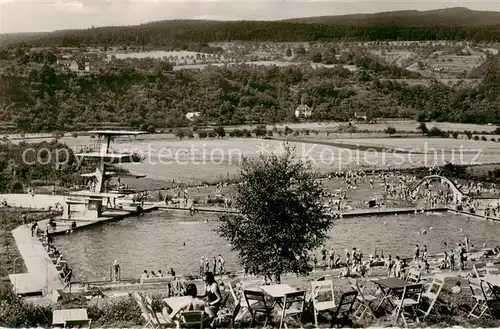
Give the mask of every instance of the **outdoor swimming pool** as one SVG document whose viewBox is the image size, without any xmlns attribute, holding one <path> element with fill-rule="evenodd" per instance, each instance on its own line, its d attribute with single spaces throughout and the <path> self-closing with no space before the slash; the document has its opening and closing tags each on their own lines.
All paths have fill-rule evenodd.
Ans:
<svg viewBox="0 0 500 329">
<path fill-rule="evenodd" d="M 55 245 L 64 255 L 73 269 L 76 280 L 97 280 L 109 277 L 109 268 L 115 259 L 121 264 L 122 277 L 138 278 L 143 270 L 156 271 L 160 269 L 165 272 L 172 267 L 179 274 L 198 273 L 198 260 L 203 256 L 211 258 L 221 253 L 226 260 L 227 270 L 239 270 L 238 260 L 226 241 L 218 237 L 214 230 L 218 224 L 214 214 L 199 213 L 194 216 L 182 211 L 169 211 L 148 213 L 141 217 L 129 218 L 125 220 L 86 230 L 76 231 L 70 235 L 56 237 Z M 410 257 L 416 244 L 427 245 L 430 254 L 443 252 L 452 248 L 459 240 L 463 241 L 465 234 L 469 234 L 471 245 L 482 246 L 484 242 L 489 246 L 499 245 L 500 224 L 473 219 L 469 220 L 463 216 L 447 213 L 438 214 L 396 215 L 378 217 L 365 217 L 342 219 L 336 222 L 330 233 L 330 238 L 326 244 L 328 248 L 332 247 L 344 257 L 344 249 L 355 247 L 360 248 L 366 257 L 377 249 L 379 253 L 382 249 L 385 255 Z M 427 234 L 420 234 L 425 227 Z M 449 244 L 445 250 L 443 242 Z"/>
</svg>

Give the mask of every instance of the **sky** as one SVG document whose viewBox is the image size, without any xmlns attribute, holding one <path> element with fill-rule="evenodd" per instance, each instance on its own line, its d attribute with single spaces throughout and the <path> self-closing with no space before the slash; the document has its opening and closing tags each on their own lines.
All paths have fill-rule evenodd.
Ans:
<svg viewBox="0 0 500 329">
<path fill-rule="evenodd" d="M 270 1 L 254 0 L 250 1 L 206 0 L 190 1 L 176 0 L 24 0 L 0 0 L 0 33 L 31 32 L 42 32 L 65 29 L 79 29 L 102 26 L 117 25 L 134 25 L 153 21 L 171 19 L 203 19 L 226 20 L 272 20 L 312 16 L 337 15 L 360 13 L 369 13 L 399 10 L 426 10 L 456 7 L 464 7 L 475 10 L 500 11 L 500 0 L 481 1 L 454 2 L 435 0 L 382 0 L 362 1 L 340 0 L 280 0 Z"/>
</svg>

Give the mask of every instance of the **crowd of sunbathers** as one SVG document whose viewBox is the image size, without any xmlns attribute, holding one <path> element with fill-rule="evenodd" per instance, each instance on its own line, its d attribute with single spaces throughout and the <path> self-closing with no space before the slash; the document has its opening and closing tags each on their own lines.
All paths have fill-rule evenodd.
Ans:
<svg viewBox="0 0 500 329">
<path fill-rule="evenodd" d="M 312 264 L 314 269 L 322 266 L 328 270 L 341 269 L 340 275 L 345 277 L 354 276 L 364 276 L 372 271 L 374 267 L 381 267 L 385 269 L 388 276 L 400 277 L 404 275 L 405 269 L 410 261 L 417 265 L 421 270 L 430 271 L 429 256 L 426 244 L 422 246 L 416 245 L 414 251 L 413 259 L 402 259 L 399 255 L 394 258 L 390 255 L 385 259 L 383 252 L 379 255 L 369 255 L 368 259 L 364 259 L 363 254 L 359 249 L 353 247 L 352 251 L 345 249 L 345 257 L 342 259 L 341 255 L 335 252 L 333 246 L 329 251 L 323 246 L 320 252 L 320 260 L 316 257 L 316 253 L 311 253 Z M 477 251 L 470 243 L 468 235 L 466 235 L 463 242 L 458 242 L 455 248 L 444 252 L 443 257 L 437 266 L 439 269 L 464 270 L 467 254 L 472 251 Z M 484 253 L 483 257 L 500 257 L 500 247 L 498 246 Z M 444 246 L 446 249 L 447 245 L 444 241 Z"/>
</svg>

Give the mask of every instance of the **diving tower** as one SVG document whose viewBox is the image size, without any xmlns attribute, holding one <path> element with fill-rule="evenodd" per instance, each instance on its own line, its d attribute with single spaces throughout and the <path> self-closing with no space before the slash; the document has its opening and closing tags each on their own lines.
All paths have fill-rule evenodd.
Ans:
<svg viewBox="0 0 500 329">
<path fill-rule="evenodd" d="M 148 132 L 136 131 L 101 130 L 97 131 L 89 131 L 89 134 L 96 136 L 98 140 L 97 151 L 95 148 L 87 152 L 77 153 L 76 157 L 85 159 L 93 159 L 98 160 L 98 165 L 93 173 L 82 174 L 81 176 L 93 179 L 92 189 L 74 192 L 70 193 L 70 197 L 66 198 L 66 206 L 63 213 L 63 219 L 74 219 L 72 213 L 75 208 L 79 208 L 80 216 L 86 220 L 97 220 L 101 217 L 103 210 L 103 202 L 108 202 L 105 204 L 111 206 L 107 208 L 116 208 L 116 199 L 124 197 L 129 191 L 123 191 L 120 194 L 120 189 L 113 191 L 108 191 L 104 190 L 105 182 L 114 177 L 122 177 L 126 176 L 138 178 L 142 178 L 147 175 L 137 175 L 107 171 L 108 166 L 116 164 L 138 162 L 143 161 L 136 154 L 128 153 L 117 153 L 111 151 L 110 145 L 114 137 L 119 136 L 135 136 L 145 134 Z"/>
</svg>

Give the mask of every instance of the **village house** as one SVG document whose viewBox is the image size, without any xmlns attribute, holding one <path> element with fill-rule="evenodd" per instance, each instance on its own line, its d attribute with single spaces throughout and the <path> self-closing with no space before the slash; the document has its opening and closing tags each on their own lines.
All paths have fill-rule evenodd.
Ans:
<svg viewBox="0 0 500 329">
<path fill-rule="evenodd" d="M 295 111 L 295 115 L 297 118 L 301 117 L 308 118 L 312 116 L 312 110 L 309 106 L 302 104 L 298 106 Z"/>
<path fill-rule="evenodd" d="M 200 116 L 202 114 L 199 112 L 189 112 L 187 113 L 186 114 L 186 118 L 191 121 L 192 121 L 196 118 Z"/>
<path fill-rule="evenodd" d="M 354 120 L 356 121 L 360 120 L 367 121 L 367 116 L 366 112 L 355 112 L 354 116 Z"/>
</svg>

